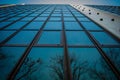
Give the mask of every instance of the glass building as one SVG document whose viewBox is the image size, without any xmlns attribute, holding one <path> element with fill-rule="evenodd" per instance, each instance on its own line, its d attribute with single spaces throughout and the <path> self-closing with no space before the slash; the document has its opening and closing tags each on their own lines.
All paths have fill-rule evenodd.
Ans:
<svg viewBox="0 0 120 80">
<path fill-rule="evenodd" d="M 69 5 L 60 4 L 58 5 L 47 5 L 49 4 L 43 5 L 45 4 L 37 5 L 32 4 L 30 5 L 18 5 L 7 7 L 0 8 L 0 80 L 120 80 L 120 40 L 115 37 L 102 27 L 76 9 Z M 93 6 L 91 7 L 95 7 L 97 6 Z M 101 7 L 96 7 L 99 8 Z"/>
</svg>

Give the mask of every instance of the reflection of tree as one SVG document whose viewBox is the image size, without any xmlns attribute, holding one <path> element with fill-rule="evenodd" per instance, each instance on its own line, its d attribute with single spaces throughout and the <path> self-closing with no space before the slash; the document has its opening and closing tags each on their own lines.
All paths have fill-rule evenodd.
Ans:
<svg viewBox="0 0 120 80">
<path fill-rule="evenodd" d="M 95 63 L 92 69 L 91 67 L 89 70 L 90 77 L 95 80 L 116 80 L 114 75 L 113 74 L 113 73 L 109 67 L 104 60 L 105 59 L 100 58 L 100 60 Z M 105 53 L 108 55 L 112 62 L 114 62 L 114 64 L 118 65 L 119 69 L 120 67 L 120 54 L 119 53 L 120 49 L 116 50 L 114 49 L 110 49 Z"/>
<path fill-rule="evenodd" d="M 52 71 L 51 70 L 52 74 L 49 75 L 53 76 L 54 74 L 54 80 L 64 80 L 64 67 L 63 66 L 64 62 L 63 64 L 64 57 L 59 55 L 54 56 L 56 57 L 51 57 L 50 61 L 51 63 L 52 64 L 48 67 L 50 67 Z M 72 55 L 70 57 L 70 66 L 72 71 L 70 72 L 72 72 L 72 76 L 73 80 L 80 80 L 80 76 L 88 70 L 85 68 L 88 64 L 86 61 L 82 62 L 83 61 L 79 61 L 79 60 L 76 56 Z"/>
<path fill-rule="evenodd" d="M 38 80 L 36 79 L 35 78 L 34 76 L 31 76 L 34 72 L 39 71 L 40 67 L 42 63 L 42 60 L 40 58 L 36 60 L 32 60 L 32 58 L 26 58 L 26 59 L 22 67 L 21 66 L 21 70 L 20 70 L 18 75 L 17 73 L 17 80 L 25 79 L 28 80 Z"/>
<path fill-rule="evenodd" d="M 107 55 L 109 56 L 111 60 L 118 68 L 119 70 L 120 68 L 120 48 L 114 49 L 116 48 L 109 48 L 107 52 L 106 50 Z"/>
<path fill-rule="evenodd" d="M 0 60 L 6 59 L 8 57 L 4 54 L 3 53 L 3 52 L 1 48 L 0 49 Z"/>
</svg>

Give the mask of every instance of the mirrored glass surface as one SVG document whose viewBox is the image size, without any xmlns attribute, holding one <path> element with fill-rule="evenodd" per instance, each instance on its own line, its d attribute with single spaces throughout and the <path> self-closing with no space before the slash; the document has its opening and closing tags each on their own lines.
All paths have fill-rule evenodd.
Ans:
<svg viewBox="0 0 120 80">
<path fill-rule="evenodd" d="M 102 79 L 107 80 L 117 80 L 114 74 L 107 64 L 106 63 L 103 58 L 98 51 L 94 48 L 69 48 L 70 60 L 70 65 L 73 78 L 73 80 L 104 80 Z"/>
<path fill-rule="evenodd" d="M 55 32 L 57 31 L 50 31 L 48 32 L 44 31 L 39 39 L 38 44 L 60 44 L 61 36 L 61 32 L 59 31 Z"/>
<path fill-rule="evenodd" d="M 25 50 L 25 47 L 0 47 L 0 80 L 7 80 L 8 77 L 10 73 L 15 66 L 18 61 L 22 55 Z"/>
<path fill-rule="evenodd" d="M 61 48 L 54 48 L 50 47 L 52 48 L 47 47 L 43 48 L 36 47 L 32 48 L 32 49 L 24 62 L 19 72 L 18 72 L 16 77 L 15 80 L 27 80 L 25 79 L 34 80 L 47 80 L 51 79 L 52 80 L 63 80 L 64 76 L 62 75 L 64 75 L 63 68 L 63 49 Z"/>
<path fill-rule="evenodd" d="M 38 31 L 22 31 L 20 32 L 13 37 L 13 38 L 9 40 L 6 44 L 28 44 L 32 41 L 34 37 L 37 32 Z"/>
<path fill-rule="evenodd" d="M 92 45 L 92 43 L 86 34 L 82 31 L 76 31 L 78 32 L 74 31 L 66 31 L 66 33 L 67 41 L 68 45 Z"/>
</svg>

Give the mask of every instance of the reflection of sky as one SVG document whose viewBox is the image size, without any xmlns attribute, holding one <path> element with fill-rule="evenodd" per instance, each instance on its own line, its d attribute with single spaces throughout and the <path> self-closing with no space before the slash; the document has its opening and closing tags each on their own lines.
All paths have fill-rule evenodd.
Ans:
<svg viewBox="0 0 120 80">
<path fill-rule="evenodd" d="M 102 4 L 115 5 L 119 5 L 120 7 L 120 0 L 0 0 L 0 4 L 9 4 L 7 3 L 12 4 L 17 4 L 24 3 L 37 4 L 44 3 L 49 4 L 53 4 L 51 3 L 56 4 L 62 4 L 71 3 L 75 3 L 79 4 L 77 3 L 82 4 Z"/>
</svg>

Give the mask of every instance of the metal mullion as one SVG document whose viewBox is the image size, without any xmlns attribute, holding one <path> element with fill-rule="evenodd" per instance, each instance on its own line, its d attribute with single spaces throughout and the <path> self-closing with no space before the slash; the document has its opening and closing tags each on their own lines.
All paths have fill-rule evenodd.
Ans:
<svg viewBox="0 0 120 80">
<path fill-rule="evenodd" d="M 47 47 L 52 46 L 50 47 L 54 46 L 59 47 L 57 46 L 61 46 L 63 45 L 53 44 L 34 44 L 34 46 L 43 46 Z"/>
<path fill-rule="evenodd" d="M 103 30 L 88 30 L 86 31 L 93 32 L 106 32 Z"/>
<path fill-rule="evenodd" d="M 63 31 L 61 30 L 53 30 L 55 29 L 51 30 L 44 29 L 43 31 Z"/>
<path fill-rule="evenodd" d="M 101 47 L 109 48 L 107 47 L 111 48 L 109 47 L 113 48 L 117 47 L 120 48 L 120 45 L 102 45 Z"/>
<path fill-rule="evenodd" d="M 68 47 L 77 48 L 95 48 L 95 46 L 93 45 L 68 45 Z"/>
<path fill-rule="evenodd" d="M 22 65 L 24 61 L 29 53 L 33 46 L 36 42 L 39 37 L 40 34 L 42 30 L 45 25 L 45 22 L 40 30 L 39 30 L 30 44 L 27 48 L 22 56 L 16 65 L 11 73 L 8 78 L 8 80 L 14 80 L 15 77 L 18 71 Z M 52 6 L 49 6 L 49 7 L 42 12 L 42 13 L 50 8 Z M 49 16 L 47 20 L 46 19 L 46 23 L 50 17 L 51 16 Z M 54 10 L 53 10 L 50 15 L 51 15 L 52 14 Z"/>
<path fill-rule="evenodd" d="M 102 47 L 98 42 L 89 32 L 90 31 L 87 31 L 81 23 L 80 21 L 79 23 L 79 21 L 76 17 L 72 12 L 73 11 L 69 10 L 72 14 L 81 27 L 85 30 L 85 32 L 93 43 L 94 43 L 95 46 L 103 58 L 112 70 L 115 74 L 118 80 L 120 80 L 120 72 L 119 71 L 115 66 L 110 59 L 105 53 L 102 49 Z M 68 6 L 67 8 L 69 9 Z M 78 11 L 77 8 L 76 10 Z"/>
<path fill-rule="evenodd" d="M 85 31 L 83 30 L 65 30 L 68 31 Z"/>
<path fill-rule="evenodd" d="M 27 44 L 5 44 L 4 47 L 27 47 L 29 45 Z M 1 47 L 1 46 L 0 45 L 0 47 Z"/>
<path fill-rule="evenodd" d="M 62 39 L 63 43 L 62 41 L 64 48 L 64 68 L 65 76 L 65 80 L 72 80 L 72 76 L 70 66 L 70 60 L 68 54 L 69 56 L 68 50 L 68 46 L 66 41 L 66 37 L 65 30 L 64 21 L 63 10 L 61 10 L 62 17 L 61 15 L 62 19 Z"/>
<path fill-rule="evenodd" d="M 0 29 L 1 30 L 2 30 L 6 28 L 15 23 L 28 16 L 39 10 L 39 9 L 35 11 L 30 13 L 25 16 L 24 16 L 13 22 L 1 28 Z M 26 22 L 28 22 L 27 20 Z M 23 14 L 24 14 L 24 13 L 23 12 Z"/>
<path fill-rule="evenodd" d="M 6 39 L 0 43 L 0 46 L 4 46 L 5 43 L 13 37 L 25 27 L 33 21 L 40 15 L 43 13 L 40 13 L 39 15 L 35 17 L 30 21 L 22 27 L 15 32 L 11 35 L 8 37 L 6 38 L 8 39 Z M 46 10 L 46 9 L 45 8 L 45 10 Z"/>
</svg>

